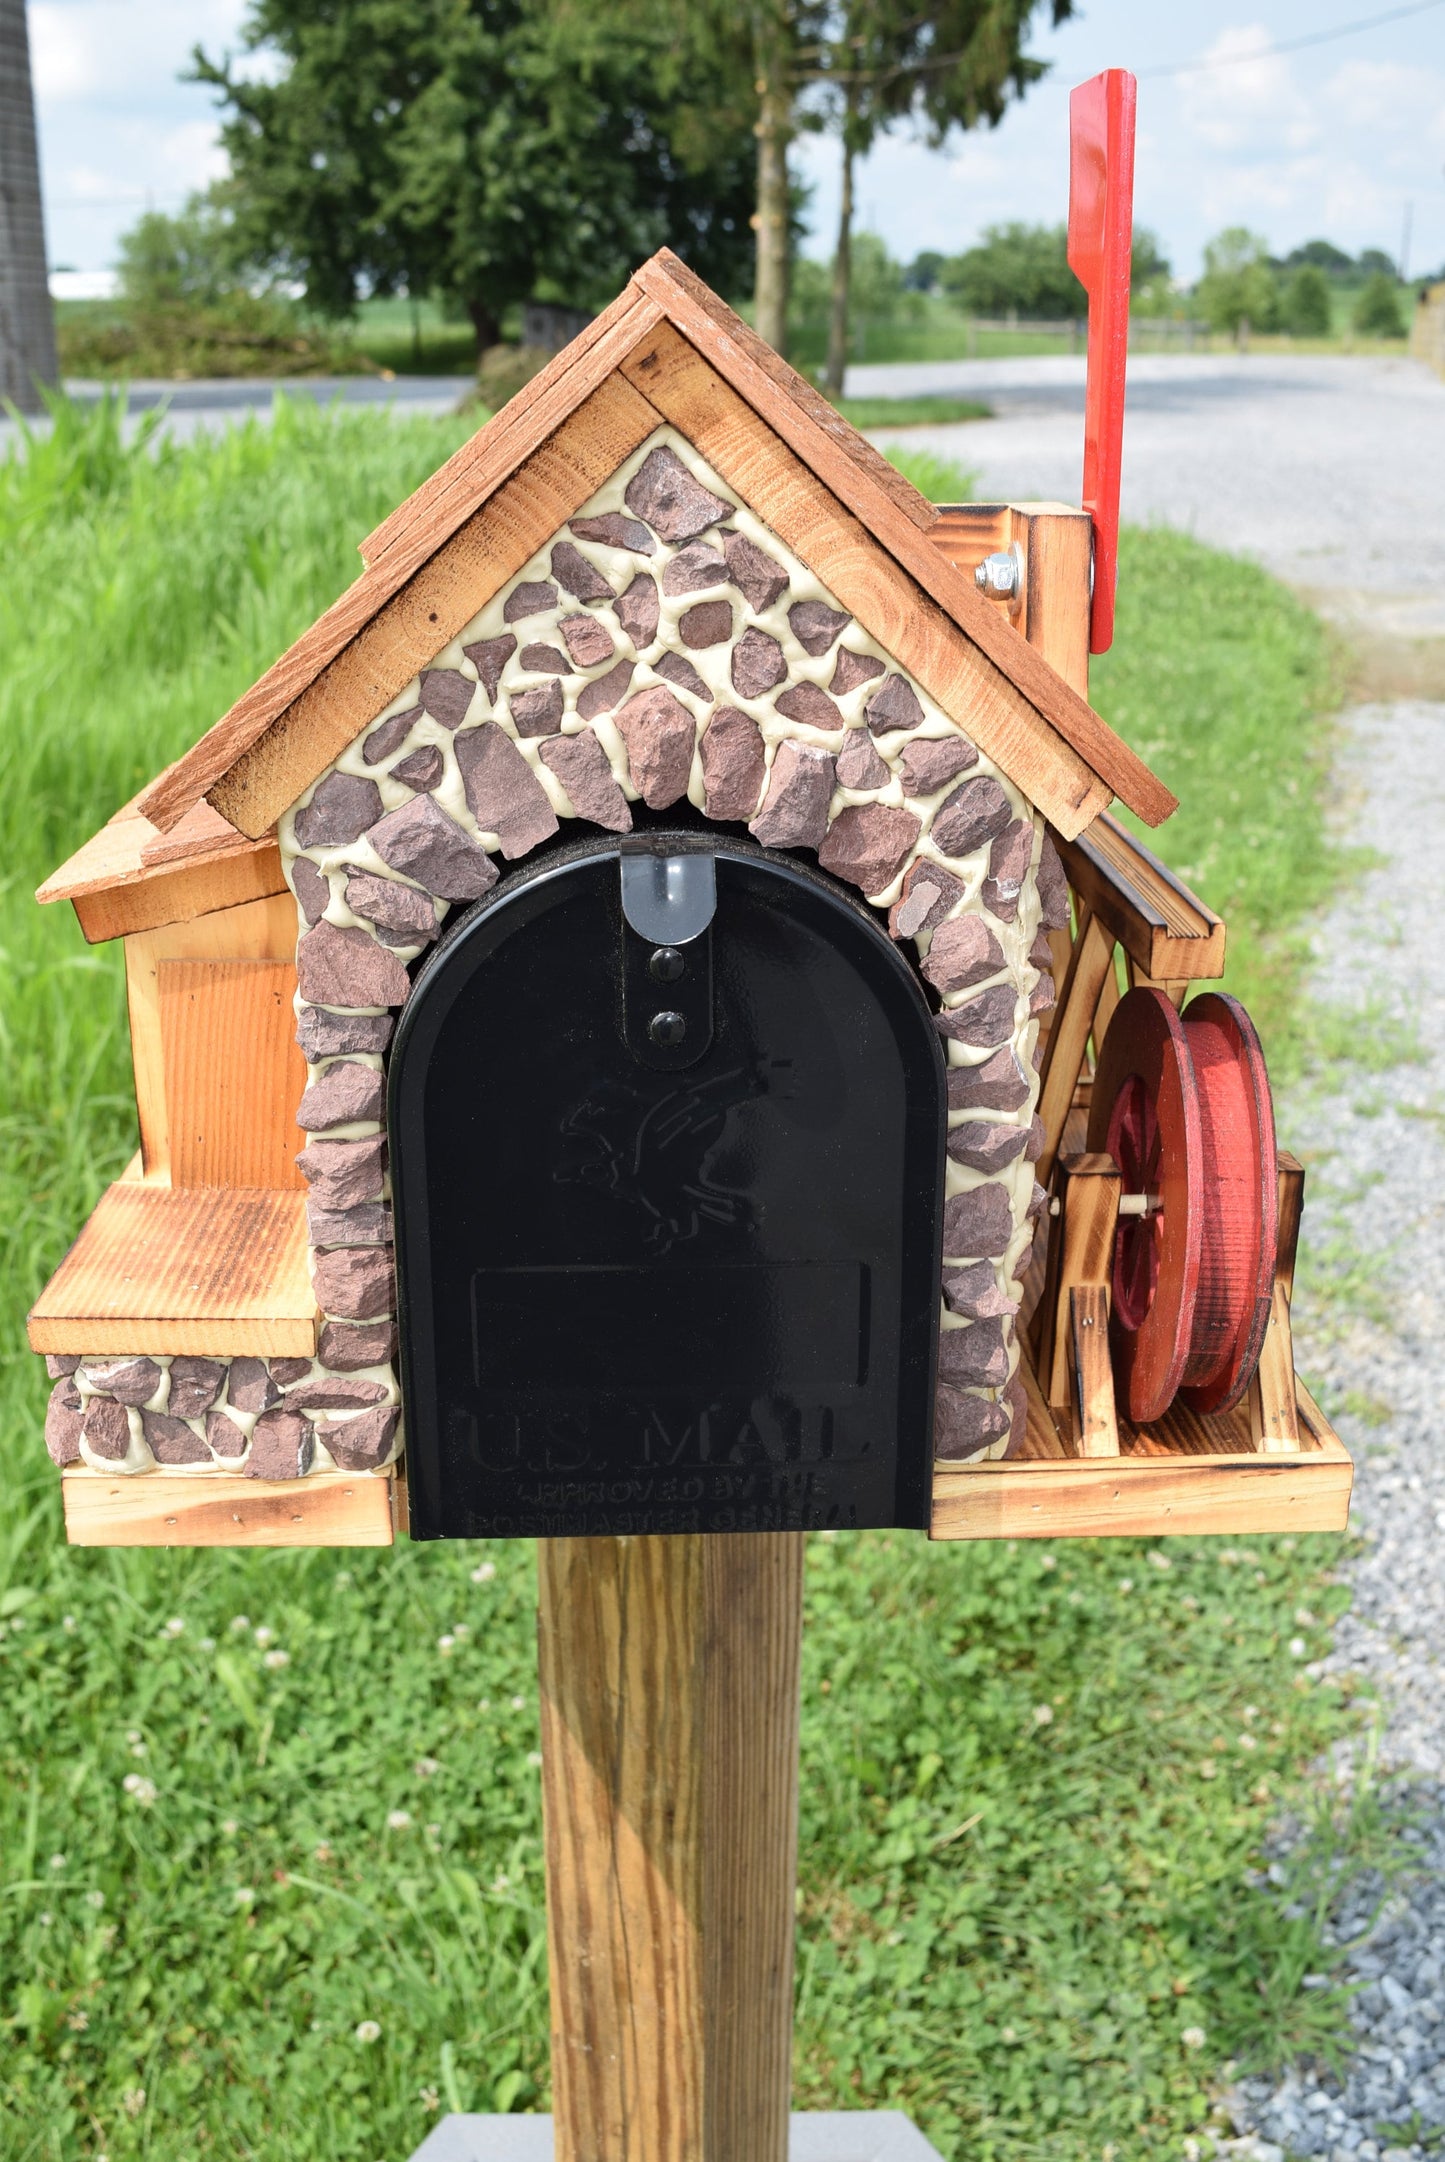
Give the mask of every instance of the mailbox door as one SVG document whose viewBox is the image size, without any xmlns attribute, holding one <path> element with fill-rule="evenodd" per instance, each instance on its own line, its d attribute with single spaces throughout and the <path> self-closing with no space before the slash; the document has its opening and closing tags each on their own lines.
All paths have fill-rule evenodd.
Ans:
<svg viewBox="0 0 1445 2162">
<path fill-rule="evenodd" d="M 824 876 L 747 843 L 652 831 L 643 843 L 579 843 L 515 873 L 459 920 L 419 974 L 391 1056 L 390 1124 L 412 1529 L 421 1538 L 926 1525 L 931 1467 L 945 1105 L 943 1058 L 920 984 L 870 912 Z M 664 903 L 667 869 L 693 899 L 674 919 L 624 905 L 628 860 Z M 699 931 L 698 873 L 714 897 Z"/>
</svg>

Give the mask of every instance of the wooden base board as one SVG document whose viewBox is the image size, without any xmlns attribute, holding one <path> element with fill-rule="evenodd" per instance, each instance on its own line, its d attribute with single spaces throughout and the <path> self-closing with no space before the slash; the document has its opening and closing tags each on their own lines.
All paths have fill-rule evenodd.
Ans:
<svg viewBox="0 0 1445 2162">
<path fill-rule="evenodd" d="M 406 1520 L 400 1481 L 393 1472 L 359 1475 L 337 1471 L 317 1472 L 299 1481 L 268 1482 L 229 1472 L 105 1474 L 75 1466 L 61 1475 L 67 1541 L 74 1546 L 209 1546 L 346 1547 L 391 1545 Z"/>
<path fill-rule="evenodd" d="M 1346 1530 L 1354 1469 L 1349 1454 L 1302 1383 L 1295 1381 L 1302 1446 L 1298 1455 L 1260 1454 L 1253 1444 L 1247 1403 L 1205 1419 L 1178 1408 L 1150 1428 L 1136 1428 L 1119 1419 L 1120 1456 L 1083 1459 L 1076 1454 L 1068 1413 L 1051 1414 L 1026 1357 L 1019 1366 L 1029 1400 L 1023 1454 L 1010 1460 L 935 1469 L 931 1536 L 938 1540 L 1219 1534 L 1238 1535 Z"/>
</svg>

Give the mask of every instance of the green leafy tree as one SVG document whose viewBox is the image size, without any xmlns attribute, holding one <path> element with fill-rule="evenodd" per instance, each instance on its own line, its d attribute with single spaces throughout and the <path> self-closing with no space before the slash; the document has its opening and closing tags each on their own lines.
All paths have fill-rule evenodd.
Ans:
<svg viewBox="0 0 1445 2162">
<path fill-rule="evenodd" d="M 916 255 L 904 271 L 903 285 L 912 292 L 932 293 L 940 288 L 946 264 L 946 257 L 937 250 L 925 250 Z"/>
<path fill-rule="evenodd" d="M 1405 329 L 1399 302 L 1399 289 L 1393 273 L 1375 272 L 1365 283 L 1356 302 L 1352 317 L 1353 329 L 1363 335 L 1385 337 L 1404 337 Z"/>
<path fill-rule="evenodd" d="M 313 307 L 344 316 L 365 292 L 435 291 L 466 310 L 480 351 L 496 342 L 507 307 L 530 298 L 589 308 L 606 303 L 641 258 L 666 243 L 713 281 L 735 288 L 751 255 L 752 139 L 721 77 L 688 89 L 661 21 L 604 24 L 597 12 L 565 15 L 547 0 L 251 0 L 241 45 L 278 63 L 261 74 L 194 52 L 194 78 L 215 86 L 228 113 L 221 132 L 233 171 L 235 244 L 245 258 L 301 282 Z"/>
<path fill-rule="evenodd" d="M 1305 263 L 1296 270 L 1284 291 L 1282 312 L 1285 328 L 1295 335 L 1314 337 L 1328 336 L 1332 326 L 1332 311 L 1329 285 L 1324 270 L 1312 263 Z"/>
<path fill-rule="evenodd" d="M 240 283 L 232 231 L 217 189 L 207 194 L 193 194 L 177 215 L 148 211 L 120 238 L 118 256 L 119 285 L 122 298 L 141 310 L 183 304 L 211 307 L 233 293 Z"/>
<path fill-rule="evenodd" d="M 1396 262 L 1384 251 L 1377 248 L 1369 248 L 1362 251 L 1353 267 L 1367 276 L 1385 276 L 1393 282 L 1398 275 Z"/>
<path fill-rule="evenodd" d="M 1278 289 L 1264 240 L 1244 227 L 1227 228 L 1207 244 L 1204 252 L 1205 270 L 1196 289 L 1196 302 L 1212 328 L 1243 338 L 1251 327 L 1265 331 L 1273 327 L 1278 315 Z"/>
<path fill-rule="evenodd" d="M 988 316 L 1016 315 L 1037 319 L 1079 318 L 1087 314 L 1087 295 L 1067 262 L 1067 227 L 1012 223 L 987 227 L 979 244 L 945 264 L 942 279 L 946 291 L 968 312 Z M 1170 266 L 1151 230 L 1140 227 L 1134 233 L 1131 263 L 1131 287 L 1136 294 L 1168 285 Z"/>
<path fill-rule="evenodd" d="M 1296 248 L 1285 259 L 1285 268 L 1313 267 L 1328 276 L 1346 276 L 1356 268 L 1354 260 L 1344 251 L 1326 240 L 1316 238 Z"/>
</svg>

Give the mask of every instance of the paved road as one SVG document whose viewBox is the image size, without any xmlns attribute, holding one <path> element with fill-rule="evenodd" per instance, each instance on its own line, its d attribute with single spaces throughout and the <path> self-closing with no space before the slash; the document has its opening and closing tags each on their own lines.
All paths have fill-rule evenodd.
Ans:
<svg viewBox="0 0 1445 2162">
<path fill-rule="evenodd" d="M 281 380 L 246 378 L 182 382 L 140 379 L 128 386 L 128 411 L 134 419 L 163 405 L 167 409 L 166 432 L 181 439 L 200 430 L 228 426 L 252 413 L 268 415 L 278 390 L 289 399 L 379 407 L 401 413 L 448 413 L 471 385 L 467 377 L 399 376 L 389 382 L 375 376 L 300 377 Z M 81 402 L 95 401 L 103 394 L 103 384 L 77 380 L 67 386 Z M 0 417 L 0 449 L 13 425 Z"/>
<path fill-rule="evenodd" d="M 1404 635 L 1445 635 L 1445 383 L 1408 359 L 1248 356 L 1138 356 L 1130 363 L 1122 509 L 1134 521 L 1160 520 L 1259 559 L 1298 588 L 1369 594 L 1371 611 Z M 890 438 L 954 459 L 976 473 L 982 497 L 1078 500 L 1082 458 L 1084 361 L 1060 358 L 858 367 L 849 371 L 848 390 L 861 396 L 956 392 L 991 404 L 995 418 L 955 427 L 911 430 Z"/>
</svg>

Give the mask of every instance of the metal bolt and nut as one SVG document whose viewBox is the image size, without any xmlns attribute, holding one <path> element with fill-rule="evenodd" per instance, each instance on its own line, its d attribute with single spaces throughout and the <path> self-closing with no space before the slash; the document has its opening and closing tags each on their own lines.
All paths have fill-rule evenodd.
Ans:
<svg viewBox="0 0 1445 2162">
<path fill-rule="evenodd" d="M 1008 549 L 992 552 L 977 564 L 974 575 L 976 586 L 985 597 L 1008 602 L 1012 613 L 1021 600 L 1023 588 L 1023 567 L 1021 549 L 1015 544 Z"/>
</svg>

